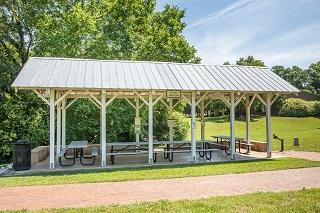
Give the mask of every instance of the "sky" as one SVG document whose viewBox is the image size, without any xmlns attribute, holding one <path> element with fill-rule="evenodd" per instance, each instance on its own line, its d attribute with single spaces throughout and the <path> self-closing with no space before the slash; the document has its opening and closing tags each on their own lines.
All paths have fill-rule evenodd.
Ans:
<svg viewBox="0 0 320 213">
<path fill-rule="evenodd" d="M 157 10 L 162 10 L 165 4 L 174 5 L 186 10 L 185 18 L 182 20 L 187 23 L 187 27 L 183 33 L 191 45 L 197 49 L 197 54 L 202 59 L 201 63 L 206 64 L 223 64 L 226 60 L 233 64 L 241 57 L 253 56 L 264 61 L 267 66 L 282 65 L 286 67 L 291 67 L 295 65 L 306 68 L 312 63 L 320 61 L 320 0 L 157 0 Z"/>
</svg>

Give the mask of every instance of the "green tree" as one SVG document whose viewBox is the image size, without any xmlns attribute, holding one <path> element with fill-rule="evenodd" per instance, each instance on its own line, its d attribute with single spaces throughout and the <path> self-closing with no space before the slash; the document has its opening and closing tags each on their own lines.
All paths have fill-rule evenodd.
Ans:
<svg viewBox="0 0 320 213">
<path fill-rule="evenodd" d="M 90 1 L 76 0 L 72 1 L 8 0 L 1 1 L 0 10 L 1 19 L 0 26 L 0 33 L 1 101 L 0 106 L 1 112 L 0 135 L 1 147 L 7 148 L 0 148 L 0 160 L 7 160 L 10 155 L 11 143 L 16 140 L 22 138 L 30 139 L 37 144 L 46 143 L 48 139 L 47 135 L 48 129 L 48 108 L 35 95 L 29 92 L 20 92 L 16 95 L 10 86 L 17 74 L 30 55 L 37 56 L 69 57 L 109 59 L 146 60 L 184 62 L 199 63 L 200 59 L 196 55 L 196 50 L 187 41 L 181 32 L 187 26 L 182 20 L 185 15 L 184 11 L 174 6 L 166 5 L 162 11 L 155 11 L 156 0 L 116 0 Z M 98 141 L 99 120 L 98 116 L 99 112 L 93 105 L 81 99 L 71 107 L 67 114 L 67 134 L 69 140 L 86 137 L 92 141 Z M 107 113 L 108 129 L 108 140 L 130 140 L 134 137 L 133 124 L 134 114 L 132 109 L 125 101 L 117 100 L 108 107 Z M 161 125 L 155 131 L 155 135 L 165 135 L 167 110 L 160 105 L 156 107 L 155 120 Z M 186 134 L 186 125 L 178 114 L 177 117 L 182 121 L 177 133 L 182 139 Z M 144 127 L 146 125 L 147 114 L 145 108 L 141 112 Z"/>
<path fill-rule="evenodd" d="M 297 66 L 293 66 L 292 68 L 285 68 L 282 66 L 275 66 L 273 67 L 272 68 L 273 73 L 274 72 L 287 81 L 299 89 L 303 90 L 304 89 L 310 89 L 312 85 L 311 86 L 311 82 L 310 77 L 308 72 Z"/>
<path fill-rule="evenodd" d="M 310 85 L 312 88 L 315 94 L 316 94 L 320 95 L 320 61 L 316 62 L 318 63 L 314 63 L 310 65 L 307 71 L 310 77 Z"/>
<path fill-rule="evenodd" d="M 264 62 L 262 60 L 254 59 L 254 57 L 252 56 L 248 56 L 246 59 L 241 57 L 237 62 L 236 60 L 236 64 L 238 65 L 247 66 L 265 66 Z"/>
</svg>

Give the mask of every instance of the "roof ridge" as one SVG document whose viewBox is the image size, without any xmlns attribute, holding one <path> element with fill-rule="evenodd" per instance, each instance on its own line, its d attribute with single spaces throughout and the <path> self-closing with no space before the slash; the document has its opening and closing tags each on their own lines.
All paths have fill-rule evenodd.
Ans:
<svg viewBox="0 0 320 213">
<path fill-rule="evenodd" d="M 96 59 L 78 58 L 58 57 L 44 57 L 43 57 L 34 56 L 29 58 L 32 58 L 48 60 L 71 60 L 90 61 L 99 61 L 114 62 L 133 63 L 151 63 L 158 64 L 156 63 L 163 64 L 173 64 L 186 65 L 205 66 L 210 66 L 229 67 L 245 67 L 252 68 L 269 69 L 269 67 L 265 66 L 253 66 L 237 65 L 235 64 L 231 65 L 227 65 L 207 64 L 202 64 L 190 63 L 186 62 L 186 63 L 178 62 L 174 62 L 154 61 L 148 61 L 134 60 L 130 60 L 110 59 Z"/>
</svg>

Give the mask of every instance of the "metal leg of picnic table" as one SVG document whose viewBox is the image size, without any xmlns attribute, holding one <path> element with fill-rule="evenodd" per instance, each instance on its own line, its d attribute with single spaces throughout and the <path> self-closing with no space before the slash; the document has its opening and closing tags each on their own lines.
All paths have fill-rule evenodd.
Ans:
<svg viewBox="0 0 320 213">
<path fill-rule="evenodd" d="M 74 161 L 70 164 L 63 164 L 62 161 L 62 157 L 59 157 L 59 162 L 60 166 L 66 167 L 67 166 L 71 166 L 75 165 L 75 154 L 74 152 L 74 157 L 72 158 L 66 158 L 66 152 L 64 155 L 65 160 L 66 159 L 71 159 Z"/>
<path fill-rule="evenodd" d="M 153 155 L 153 162 L 155 163 L 157 160 L 157 153 L 153 153 L 154 157 Z"/>
<path fill-rule="evenodd" d="M 204 151 L 200 151 L 199 154 L 199 155 L 202 159 L 205 155 L 205 152 Z M 202 149 L 204 150 L 205 149 L 205 145 L 203 142 L 202 144 Z"/>
<path fill-rule="evenodd" d="M 74 159 L 75 157 L 75 150 L 73 150 L 73 157 L 67 157 L 65 152 L 64 157 L 64 158 L 70 160 Z"/>
<path fill-rule="evenodd" d="M 212 158 L 212 149 L 211 151 L 207 151 L 206 150 L 205 156 L 207 160 L 211 160 Z M 208 156 L 208 152 L 209 152 L 209 158 Z M 206 149 L 208 148 L 207 146 Z"/>
<path fill-rule="evenodd" d="M 94 156 L 90 157 L 86 157 L 82 156 L 81 158 L 80 156 L 80 164 L 83 165 L 94 165 L 95 163 L 96 157 Z M 85 163 L 81 160 L 83 159 L 92 159 L 92 162 L 88 163 Z"/>
<path fill-rule="evenodd" d="M 170 149 L 169 157 L 169 161 L 172 162 L 173 160 L 173 149 Z"/>
</svg>

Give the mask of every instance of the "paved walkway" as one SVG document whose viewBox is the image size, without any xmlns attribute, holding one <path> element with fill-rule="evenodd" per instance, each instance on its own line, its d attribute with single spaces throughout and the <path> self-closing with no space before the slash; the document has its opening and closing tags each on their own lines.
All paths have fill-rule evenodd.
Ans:
<svg viewBox="0 0 320 213">
<path fill-rule="evenodd" d="M 302 189 L 303 187 L 308 188 L 320 187 L 320 167 L 318 168 L 310 168 L 250 173 L 199 177 L 194 177 L 174 179 L 133 181 L 127 182 L 117 182 L 86 184 L 75 184 L 63 185 L 41 186 L 17 187 L 0 188 L 0 194 L 1 200 L 0 205 L 0 209 L 20 209 L 25 208 L 29 209 L 50 208 L 73 207 L 82 207 L 99 205 L 118 204 L 123 204 L 147 201 L 155 201 L 163 199 L 177 200 L 178 199 L 194 199 L 205 198 L 211 196 L 236 195 L 260 191 L 285 191 Z"/>
<path fill-rule="evenodd" d="M 272 153 L 272 157 L 289 157 L 300 158 L 310 160 L 316 161 L 320 161 L 320 152 L 315 152 L 299 151 L 295 151 L 287 150 L 289 151 L 279 152 L 274 152 Z"/>
</svg>

